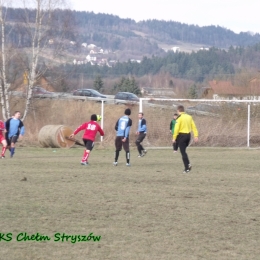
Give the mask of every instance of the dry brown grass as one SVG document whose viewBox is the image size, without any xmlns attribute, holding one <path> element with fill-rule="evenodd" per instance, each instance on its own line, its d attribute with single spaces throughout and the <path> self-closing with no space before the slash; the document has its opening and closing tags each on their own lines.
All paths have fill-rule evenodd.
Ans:
<svg viewBox="0 0 260 260">
<path fill-rule="evenodd" d="M 192 115 L 197 126 L 199 133 L 199 142 L 196 146 L 211 146 L 234 147 L 242 147 L 247 145 L 247 105 L 240 105 L 238 110 L 236 106 L 234 108 L 230 109 L 227 104 L 219 104 L 220 110 L 216 112 L 217 116 L 203 115 Z M 176 107 L 170 108 L 170 102 L 165 101 L 156 103 L 164 106 L 160 107 L 150 107 L 146 105 L 144 107 L 144 112 L 148 122 L 148 128 L 147 145 L 150 144 L 156 146 L 168 146 L 171 142 L 171 135 L 169 131 L 169 126 L 174 114 L 176 111 Z M 250 146 L 255 147 L 260 146 L 259 130 L 260 122 L 260 106 L 251 106 L 250 138 Z M 196 102 L 183 102 L 185 108 L 196 105 Z"/>
<path fill-rule="evenodd" d="M 29 114 L 25 121 L 26 133 L 25 138 L 20 145 L 38 145 L 38 134 L 41 128 L 46 125 L 65 125 L 73 129 L 73 130 L 85 121 L 88 121 L 92 113 L 101 114 L 101 104 L 93 102 L 86 102 L 71 100 L 43 100 L 37 99 L 34 100 Z M 240 110 L 229 110 L 224 106 L 218 117 L 204 116 L 193 116 L 200 134 L 198 146 L 225 146 L 229 147 L 238 146 L 246 146 L 247 142 L 247 112 L 246 107 Z M 143 110 L 148 126 L 148 133 L 147 137 L 144 141 L 145 146 L 171 146 L 171 135 L 169 131 L 169 125 L 173 115 L 176 111 L 176 107 L 171 107 L 171 103 L 163 102 L 162 105 L 170 105 L 167 107 L 149 107 L 145 105 Z M 105 133 L 104 146 L 113 146 L 114 142 L 115 132 L 114 127 L 117 120 L 124 114 L 124 110 L 128 107 L 132 108 L 132 113 L 131 117 L 133 122 L 130 139 L 134 147 L 135 133 L 137 129 L 139 105 L 115 105 L 105 104 L 104 111 L 104 127 Z M 260 116 L 260 110 L 258 106 L 252 106 L 251 131 L 251 146 L 259 146 L 260 140 L 259 136 Z M 16 110 L 23 109 L 21 100 L 12 100 L 12 111 Z M 185 108 L 196 104 L 185 102 Z M 81 139 L 81 134 L 78 134 L 78 138 Z M 99 135 L 95 141 L 99 141 Z"/>
<path fill-rule="evenodd" d="M 38 145 L 38 134 L 41 128 L 46 125 L 66 125 L 74 130 L 81 124 L 90 120 L 90 116 L 93 114 L 101 114 L 101 104 L 94 102 L 87 102 L 71 100 L 62 100 L 34 99 L 30 112 L 24 122 L 26 129 L 26 134 L 21 145 Z M 126 105 L 105 105 L 104 116 L 104 128 L 105 132 L 104 145 L 110 145 L 114 142 L 115 132 L 114 127 L 118 119 L 123 116 L 126 108 L 131 108 L 132 112 L 132 119 L 138 119 L 139 106 L 130 104 Z M 23 100 L 13 100 L 12 111 L 19 110 L 23 110 Z M 133 129 L 131 133 L 131 137 L 134 138 L 136 127 L 137 129 L 137 120 L 133 120 Z M 78 138 L 82 137 L 82 133 L 78 134 Z M 98 135 L 96 141 L 100 140 Z"/>
</svg>

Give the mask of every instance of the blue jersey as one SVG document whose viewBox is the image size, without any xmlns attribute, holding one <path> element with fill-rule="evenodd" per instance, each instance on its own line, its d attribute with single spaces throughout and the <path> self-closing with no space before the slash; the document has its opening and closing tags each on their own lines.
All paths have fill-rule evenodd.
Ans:
<svg viewBox="0 0 260 260">
<path fill-rule="evenodd" d="M 143 117 L 142 119 L 139 119 L 138 128 L 138 132 L 146 133 L 147 131 L 146 121 Z"/>
<path fill-rule="evenodd" d="M 115 129 L 117 132 L 117 136 L 121 136 L 126 138 L 130 137 L 129 136 L 130 129 L 132 125 L 132 121 L 128 116 L 124 116 L 122 117 L 118 120 L 116 124 Z"/>
<path fill-rule="evenodd" d="M 8 138 L 15 136 L 24 135 L 25 131 L 23 123 L 20 119 L 11 118 L 6 121 L 5 126 L 8 134 Z"/>
</svg>

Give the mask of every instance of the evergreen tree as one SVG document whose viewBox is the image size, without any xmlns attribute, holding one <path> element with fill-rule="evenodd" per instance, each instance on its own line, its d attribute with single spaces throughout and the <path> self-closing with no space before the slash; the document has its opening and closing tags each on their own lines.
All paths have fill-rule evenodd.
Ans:
<svg viewBox="0 0 260 260">
<path fill-rule="evenodd" d="M 172 78 L 169 82 L 169 87 L 173 88 L 174 86 L 174 84 Z"/>
<path fill-rule="evenodd" d="M 130 81 L 129 92 L 139 95 L 141 94 L 140 88 L 139 87 L 134 77 L 132 77 Z"/>
<path fill-rule="evenodd" d="M 120 80 L 120 82 L 115 84 L 114 86 L 114 90 L 116 91 L 127 92 L 133 93 L 138 95 L 142 94 L 141 93 L 140 89 L 134 77 L 131 78 L 131 79 L 123 77 Z"/>
<path fill-rule="evenodd" d="M 93 88 L 98 91 L 101 92 L 103 90 L 104 84 L 103 80 L 102 80 L 101 76 L 98 75 L 98 77 L 97 75 L 93 83 Z"/>
<path fill-rule="evenodd" d="M 189 91 L 188 96 L 189 94 L 189 98 L 193 99 L 197 99 L 198 97 L 198 90 L 196 85 L 194 84 L 190 87 Z"/>
</svg>

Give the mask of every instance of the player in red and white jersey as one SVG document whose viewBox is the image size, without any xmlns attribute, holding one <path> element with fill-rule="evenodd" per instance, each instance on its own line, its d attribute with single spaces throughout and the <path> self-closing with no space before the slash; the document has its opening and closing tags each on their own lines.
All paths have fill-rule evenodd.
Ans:
<svg viewBox="0 0 260 260">
<path fill-rule="evenodd" d="M 5 138 L 5 126 L 4 122 L 0 120 L 0 142 L 2 145 L 1 158 L 5 158 L 5 152 L 7 148 L 7 142 Z"/>
<path fill-rule="evenodd" d="M 83 141 L 85 145 L 86 149 L 84 152 L 81 162 L 82 165 L 88 165 L 88 158 L 90 153 L 94 146 L 94 143 L 97 132 L 99 132 L 101 136 L 104 136 L 104 131 L 96 121 L 97 121 L 97 116 L 98 115 L 95 114 L 91 115 L 91 120 L 88 122 L 84 123 L 75 130 L 74 133 L 69 136 L 71 138 L 72 138 L 79 132 L 84 130 L 85 131 L 83 135 Z"/>
</svg>

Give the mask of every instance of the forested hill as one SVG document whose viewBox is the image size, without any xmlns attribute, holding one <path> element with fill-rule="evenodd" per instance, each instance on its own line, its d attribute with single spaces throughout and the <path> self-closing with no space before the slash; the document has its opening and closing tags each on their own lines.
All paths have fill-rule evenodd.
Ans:
<svg viewBox="0 0 260 260">
<path fill-rule="evenodd" d="M 237 34 L 230 30 L 222 27 L 213 25 L 200 27 L 196 25 L 189 25 L 177 22 L 169 21 L 148 20 L 138 23 L 138 26 L 143 30 L 149 32 L 154 37 L 160 40 L 169 41 L 175 40 L 192 43 L 197 43 L 202 44 L 209 45 L 221 48 L 227 48 L 231 46 L 246 46 L 254 44 L 260 42 L 260 33 L 253 35 L 248 32 L 242 32 Z"/>
<path fill-rule="evenodd" d="M 90 29 L 98 29 L 98 32 L 106 31 L 107 32 L 112 32 L 119 35 L 133 36 L 133 31 L 143 32 L 146 36 L 148 38 L 156 40 L 170 44 L 174 44 L 178 41 L 214 46 L 220 48 L 227 48 L 231 46 L 248 46 L 260 42 L 260 34 L 251 35 L 249 32 L 242 32 L 238 35 L 232 31 L 222 27 L 213 25 L 200 27 L 196 25 L 190 25 L 178 22 L 170 21 L 148 20 L 146 21 L 136 22 L 130 19 L 122 19 L 117 16 L 105 14 L 95 14 L 92 12 L 82 12 L 72 11 L 76 25 Z"/>
<path fill-rule="evenodd" d="M 112 32 L 121 36 L 138 36 L 133 33 L 136 31 L 144 33 L 146 37 L 152 40 L 156 40 L 170 44 L 174 44 L 179 41 L 196 44 L 208 45 L 220 48 L 227 48 L 231 46 L 248 46 L 260 42 L 260 33 L 253 35 L 248 32 L 242 32 L 237 34 L 230 30 L 222 27 L 213 25 L 200 27 L 196 25 L 190 25 L 173 21 L 151 20 L 136 22 L 130 19 L 122 19 L 117 16 L 105 14 L 95 14 L 92 12 L 85 12 L 71 11 L 75 20 L 75 25 L 76 25 L 90 29 L 99 29 L 95 32 Z"/>
<path fill-rule="evenodd" d="M 159 54 L 160 50 L 159 46 L 163 44 L 172 45 L 182 42 L 193 44 L 199 44 L 203 47 L 204 46 L 222 48 L 228 48 L 231 46 L 246 46 L 255 44 L 260 42 L 260 34 L 253 35 L 249 33 L 245 32 L 237 34 L 232 31 L 222 27 L 212 25 L 208 26 L 200 27 L 196 25 L 190 25 L 172 21 L 167 21 L 151 20 L 136 22 L 131 19 L 122 19 L 118 16 L 106 14 L 96 14 L 92 12 L 87 12 L 68 10 L 62 10 L 58 9 L 53 13 L 57 17 L 55 22 L 59 23 L 65 16 L 70 26 L 66 30 L 66 36 L 68 40 L 76 41 L 80 44 L 84 42 L 95 44 L 103 48 L 109 48 L 113 50 L 127 50 L 137 54 L 145 53 L 155 54 Z M 19 22 L 19 18 L 24 9 L 9 9 L 7 13 L 7 21 L 14 22 Z M 26 10 L 31 13 L 31 17 L 35 17 L 34 14 L 35 10 Z M 19 38 L 14 35 L 14 41 Z M 24 41 L 26 46 L 26 38 Z M 174 20 L 174 16 L 171 18 Z"/>
</svg>

